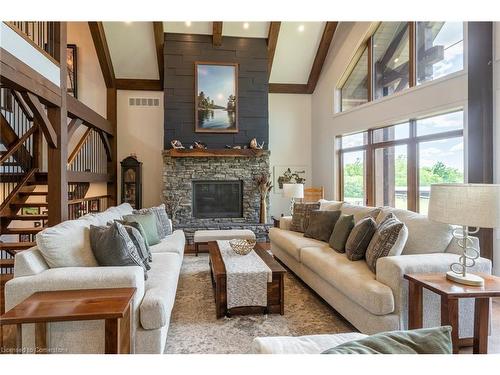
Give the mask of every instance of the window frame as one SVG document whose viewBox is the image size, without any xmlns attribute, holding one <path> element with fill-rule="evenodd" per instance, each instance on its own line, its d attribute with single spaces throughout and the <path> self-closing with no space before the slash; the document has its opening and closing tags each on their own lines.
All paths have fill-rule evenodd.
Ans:
<svg viewBox="0 0 500 375">
<path fill-rule="evenodd" d="M 337 107 L 340 113 L 343 113 L 342 104 L 342 89 L 348 80 L 366 47 L 368 51 L 368 102 L 356 107 L 357 108 L 374 101 L 375 100 L 381 100 L 385 98 L 374 99 L 374 85 L 373 62 L 373 37 L 379 28 L 381 23 L 374 29 L 374 30 L 366 41 L 361 44 L 355 56 L 357 58 L 356 62 L 349 65 L 347 74 L 344 74 L 345 79 L 343 80 L 338 88 L 340 101 Z M 418 84 L 417 79 L 417 61 L 416 40 L 417 34 L 416 32 L 417 22 L 413 21 L 408 22 L 409 42 L 409 79 L 408 88 L 402 90 L 399 92 L 403 92 L 414 87 L 421 86 L 429 83 L 435 81 L 435 79 Z M 438 78 L 436 79 L 439 80 L 466 70 L 466 58 L 467 44 L 466 39 L 467 29 L 465 24 L 463 22 L 463 51 L 462 55 L 463 61 L 463 65 L 462 70 L 457 71 Z"/>
<path fill-rule="evenodd" d="M 386 126 L 368 129 L 362 132 L 367 132 L 367 142 L 363 145 L 345 148 L 341 148 L 342 142 L 341 143 L 342 135 L 337 137 L 338 152 L 338 172 L 337 176 L 339 181 L 338 198 L 340 201 L 344 201 L 343 161 L 344 153 L 359 151 L 365 151 L 364 180 L 365 206 L 375 206 L 375 153 L 377 149 L 402 145 L 407 145 L 407 183 L 408 205 L 407 210 L 419 212 L 419 156 L 418 152 L 420 143 L 445 139 L 449 139 L 462 137 L 465 144 L 465 118 L 463 122 L 464 126 L 462 129 L 417 136 L 417 121 L 423 119 L 456 112 L 462 112 L 465 117 L 465 108 L 462 108 L 440 113 L 399 122 Z M 373 132 L 378 129 L 394 126 L 408 121 L 410 129 L 408 138 L 373 143 Z"/>
</svg>

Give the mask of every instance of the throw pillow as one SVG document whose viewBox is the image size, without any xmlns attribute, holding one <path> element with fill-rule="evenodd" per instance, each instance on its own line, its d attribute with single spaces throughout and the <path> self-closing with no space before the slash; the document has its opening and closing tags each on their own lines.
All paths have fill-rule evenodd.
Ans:
<svg viewBox="0 0 500 375">
<path fill-rule="evenodd" d="M 408 231 L 405 225 L 394 216 L 391 212 L 378 226 L 369 244 L 365 255 L 368 266 L 372 272 L 376 273 L 376 264 L 378 259 L 383 257 L 400 255 L 402 252 L 408 237 Z"/>
<path fill-rule="evenodd" d="M 123 216 L 123 220 L 128 223 L 135 222 L 139 223 L 143 227 L 146 240 L 149 246 L 155 245 L 159 243 L 160 239 L 157 228 L 157 221 L 153 213 L 149 213 L 145 214 L 132 214 Z"/>
<path fill-rule="evenodd" d="M 364 258 L 368 246 L 376 230 L 377 226 L 374 219 L 371 217 L 367 217 L 357 222 L 350 233 L 346 243 L 345 248 L 346 255 L 349 260 L 354 261 L 360 260 Z"/>
<path fill-rule="evenodd" d="M 309 225 L 304 233 L 304 237 L 313 238 L 322 241 L 328 242 L 336 222 L 339 218 L 341 213 L 340 211 L 321 211 L 312 211 L 310 214 Z"/>
<path fill-rule="evenodd" d="M 140 258 L 143 263 L 146 270 L 150 270 L 151 266 L 149 265 L 150 253 L 146 249 L 146 242 L 139 230 L 133 227 L 132 224 L 139 224 L 137 223 L 129 223 L 132 225 L 124 225 L 125 230 L 126 228 L 127 233 L 134 244 L 136 248 L 138 254 Z"/>
<path fill-rule="evenodd" d="M 315 210 L 319 210 L 320 205 L 319 201 L 315 203 L 295 203 L 292 217 L 292 221 L 290 225 L 290 230 L 303 233 L 307 229 L 309 222 L 310 213 Z"/>
<path fill-rule="evenodd" d="M 172 234 L 171 227 L 169 222 L 169 218 L 165 208 L 165 204 L 161 204 L 160 206 L 156 207 L 147 208 L 133 211 L 133 214 L 145 214 L 152 213 L 155 215 L 157 227 L 157 231 L 161 240 L 168 235 Z"/>
<path fill-rule="evenodd" d="M 345 246 L 348 238 L 351 231 L 354 226 L 354 215 L 346 215 L 342 214 L 337 221 L 335 225 L 331 235 L 329 239 L 329 244 L 331 248 L 340 253 L 345 252 Z"/>
<path fill-rule="evenodd" d="M 147 254 L 148 261 L 151 262 L 152 260 L 152 254 L 148 244 L 146 240 L 146 234 L 141 224 L 137 222 L 127 222 L 123 220 L 114 220 L 117 222 L 123 225 L 131 226 L 139 231 Z M 109 225 L 113 222 L 111 222 L 107 224 Z"/>
<path fill-rule="evenodd" d="M 330 201 L 323 199 L 321 199 L 319 200 L 320 206 L 319 210 L 324 211 L 322 210 L 335 211 L 340 210 L 343 204 L 343 202 L 341 201 Z"/>
<path fill-rule="evenodd" d="M 452 346 L 451 333 L 452 327 L 447 326 L 428 328 L 406 331 L 395 331 L 376 334 L 365 338 L 344 343 L 333 348 L 326 350 L 322 354 L 452 354 Z"/>
<path fill-rule="evenodd" d="M 93 253 L 97 261 L 100 266 L 131 266 L 138 265 L 144 269 L 145 280 L 147 277 L 146 268 L 137 251 L 136 246 L 129 236 L 125 227 L 119 223 L 116 222 L 109 226 L 90 226 L 90 241 Z"/>
</svg>

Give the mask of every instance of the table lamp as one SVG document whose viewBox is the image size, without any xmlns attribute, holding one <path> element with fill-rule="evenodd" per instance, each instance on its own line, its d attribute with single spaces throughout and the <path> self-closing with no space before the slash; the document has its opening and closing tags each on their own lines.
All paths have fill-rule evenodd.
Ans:
<svg viewBox="0 0 500 375">
<path fill-rule="evenodd" d="M 479 250 L 475 248 L 470 235 L 478 232 L 480 228 L 493 228 L 500 227 L 500 185 L 490 184 L 432 184 L 431 189 L 428 216 L 430 220 L 462 227 L 453 230 L 453 235 L 457 240 L 459 245 L 464 251 L 457 262 L 451 264 L 450 269 L 446 275 L 447 279 L 459 283 L 474 286 L 484 286 L 484 279 L 476 275 L 467 273 L 467 268 L 474 266 L 476 260 L 480 255 Z M 470 231 L 471 227 L 476 229 Z"/>
<path fill-rule="evenodd" d="M 285 197 L 290 198 L 291 201 L 290 210 L 291 215 L 293 215 L 293 208 L 295 203 L 295 199 L 300 199 L 304 197 L 304 185 L 302 184 L 295 183 L 293 184 L 283 184 L 283 188 L 284 194 Z"/>
</svg>

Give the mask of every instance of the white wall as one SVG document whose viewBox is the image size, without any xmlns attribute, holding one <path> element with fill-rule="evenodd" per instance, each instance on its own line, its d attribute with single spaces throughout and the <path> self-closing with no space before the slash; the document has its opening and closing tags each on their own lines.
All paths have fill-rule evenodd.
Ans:
<svg viewBox="0 0 500 375">
<path fill-rule="evenodd" d="M 494 64 L 493 67 L 493 73 L 494 77 L 493 81 L 494 105 L 494 182 L 500 185 L 500 22 L 495 22 L 494 26 L 493 37 L 494 48 L 493 55 Z M 494 272 L 496 275 L 500 275 L 500 229 L 496 229 L 494 241 Z"/>
<path fill-rule="evenodd" d="M 161 203 L 163 162 L 162 157 L 164 130 L 163 125 L 164 121 L 163 92 L 153 91 L 125 91 L 119 90 L 117 96 L 117 149 L 118 159 L 117 163 L 118 179 L 118 198 L 120 202 L 121 192 L 121 168 L 119 162 L 132 153 L 136 154 L 139 161 L 143 162 L 142 169 L 142 189 L 143 207 L 150 207 Z M 129 107 L 129 97 L 152 98 L 159 98 L 160 107 Z"/>
<path fill-rule="evenodd" d="M 311 186 L 312 180 L 312 173 L 311 132 L 311 95 L 285 94 L 269 94 L 269 148 L 271 152 L 270 160 L 271 174 L 274 175 L 274 166 L 286 166 L 303 165 L 307 167 L 306 182 L 306 186 Z M 280 217 L 282 213 L 286 215 L 289 213 L 289 207 L 290 203 L 289 199 L 282 197 L 281 193 L 274 193 L 274 188 L 270 196 L 270 204 L 271 202 L 270 214 L 276 217 Z"/>
<path fill-rule="evenodd" d="M 338 105 L 336 91 L 340 81 L 358 47 L 366 40 L 371 24 L 367 22 L 357 22 L 355 23 L 341 23 L 333 41 L 330 51 L 317 87 L 312 98 L 312 142 L 313 184 L 325 186 L 325 194 L 327 198 L 335 198 L 337 193 L 337 172 L 335 146 L 335 136 L 365 130 L 369 128 L 387 125 L 415 117 L 460 107 L 466 107 L 467 101 L 467 75 L 465 71 L 451 75 L 443 79 L 431 82 L 341 113 L 334 113 L 334 109 Z"/>
</svg>

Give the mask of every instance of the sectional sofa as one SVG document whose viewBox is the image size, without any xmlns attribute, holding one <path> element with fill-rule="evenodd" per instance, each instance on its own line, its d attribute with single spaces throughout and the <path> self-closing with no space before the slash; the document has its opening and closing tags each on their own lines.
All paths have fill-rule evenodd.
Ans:
<svg viewBox="0 0 500 375">
<path fill-rule="evenodd" d="M 426 216 L 405 210 L 386 207 L 363 207 L 341 202 L 323 201 L 319 209 L 332 210 L 339 210 L 344 214 L 353 214 L 356 222 L 370 214 L 379 224 L 390 211 L 408 227 L 408 239 L 401 255 L 382 258 L 378 260 L 375 273 L 371 272 L 365 261 L 350 261 L 344 254 L 338 253 L 329 247 L 328 243 L 304 237 L 302 233 L 290 231 L 291 217 L 280 218 L 280 228 L 271 228 L 269 235 L 273 254 L 363 334 L 373 334 L 378 332 L 407 329 L 408 309 L 407 282 L 403 277 L 405 273 L 447 272 L 451 263 L 456 261 L 461 249 L 453 238 L 451 226 L 430 221 Z M 428 327 L 440 325 L 440 298 L 425 289 L 424 294 L 424 326 Z M 473 300 L 460 300 L 460 337 L 473 337 Z M 471 271 L 491 273 L 491 261 L 480 257 Z M 474 238 L 477 246 L 478 239 Z"/>
<path fill-rule="evenodd" d="M 15 255 L 14 278 L 5 285 L 5 305 L 8 310 L 35 292 L 40 291 L 103 288 L 136 287 L 136 291 L 133 302 L 132 337 L 132 348 L 135 353 L 162 353 L 164 349 L 170 320 L 170 316 L 174 303 L 185 244 L 185 237 L 182 231 L 177 230 L 157 244 L 151 247 L 153 259 L 146 281 L 142 268 L 137 266 L 117 267 L 91 267 L 79 266 L 51 268 L 39 249 L 35 247 Z M 96 321 L 49 323 L 48 328 L 48 348 L 56 348 L 64 353 L 104 353 L 104 321 Z M 45 230 L 53 237 L 53 247 L 60 246 L 60 251 L 65 252 L 64 244 L 80 243 L 84 246 L 88 246 L 89 225 L 104 225 L 110 220 L 121 219 L 123 215 L 132 213 L 132 208 L 128 203 L 108 209 L 102 213 L 86 215 L 78 220 L 67 221 Z M 27 325 L 23 330 L 23 346 L 34 347 L 34 325 Z"/>
</svg>

